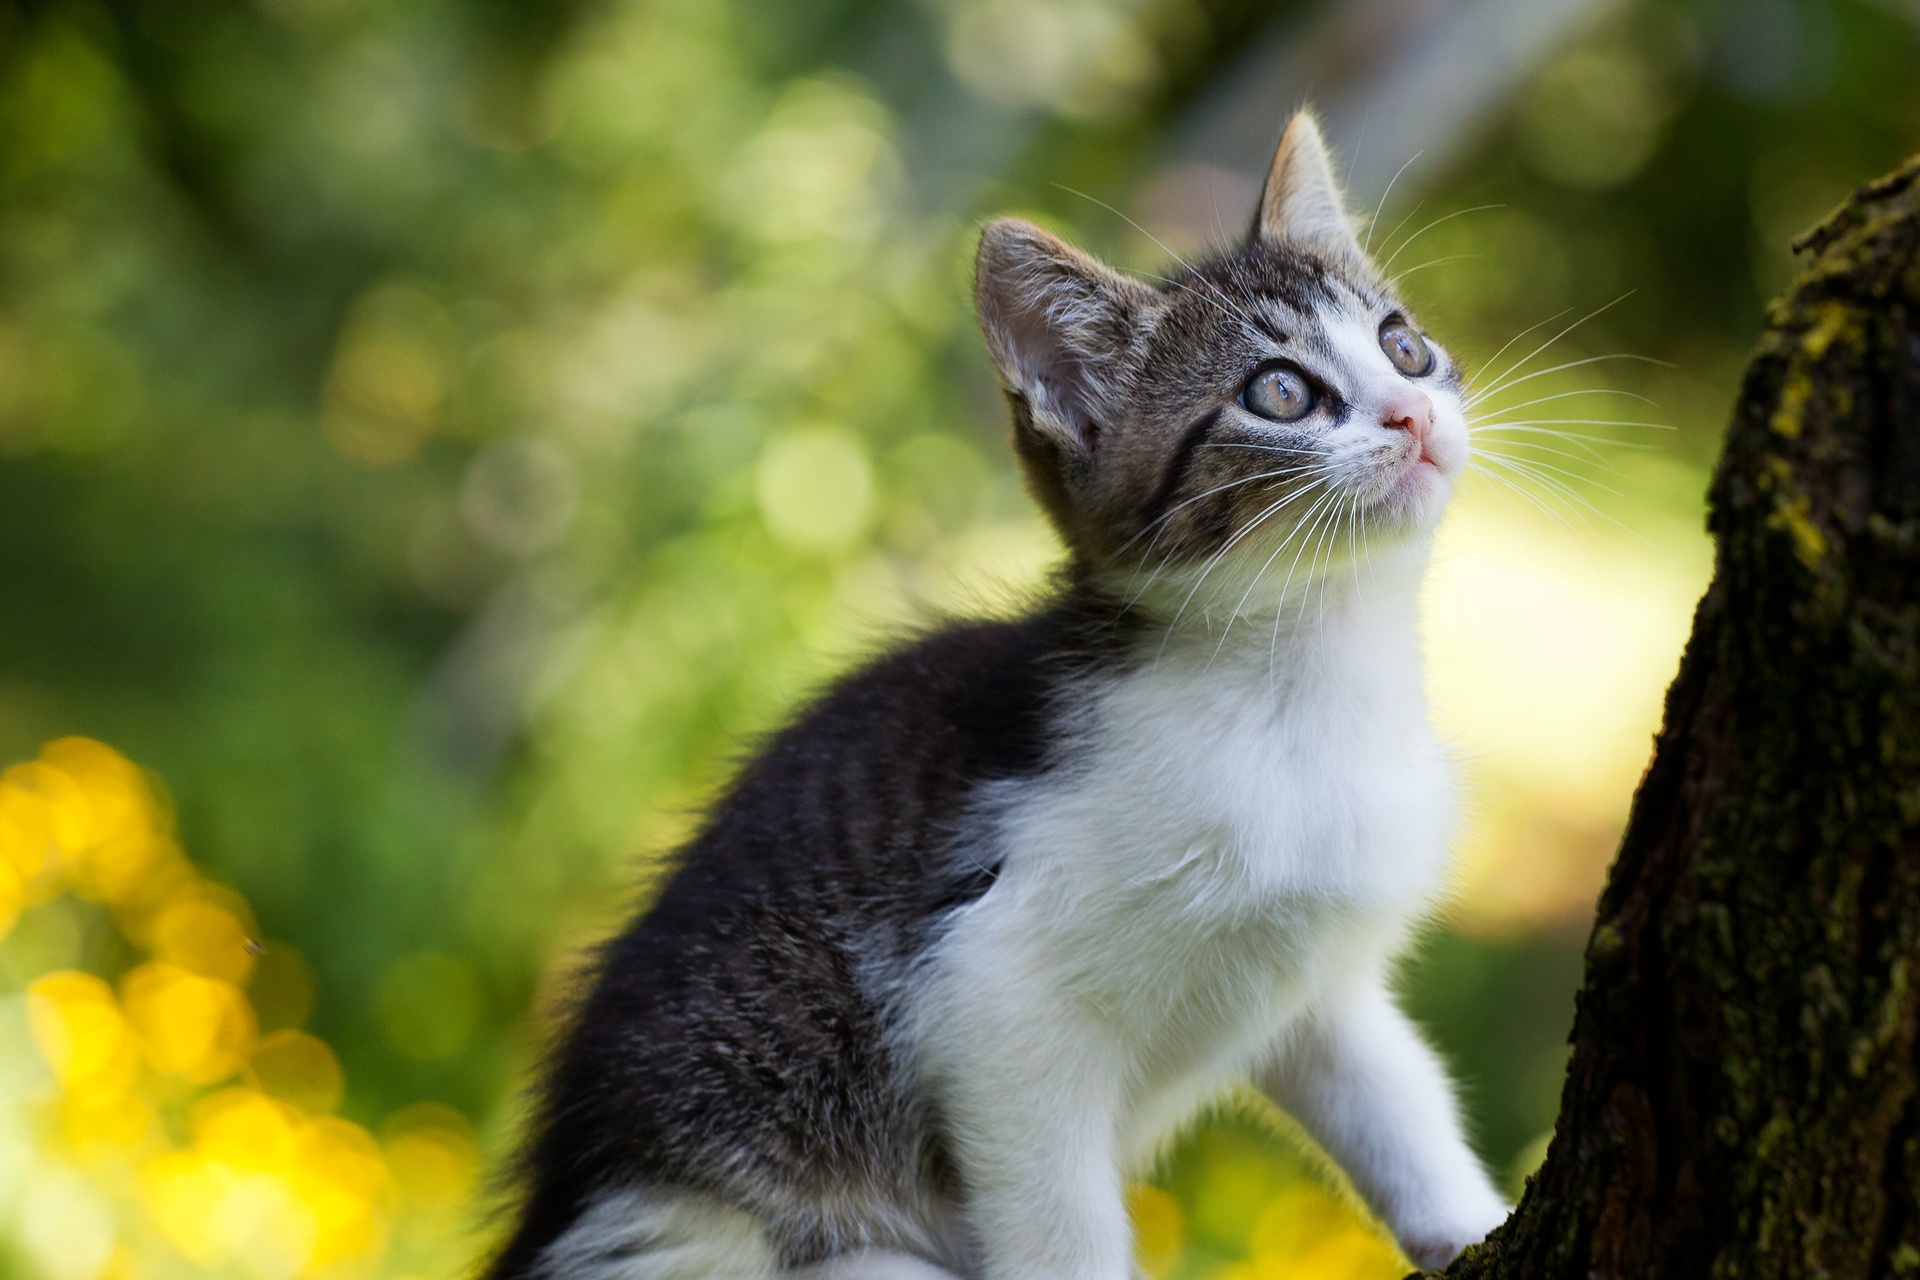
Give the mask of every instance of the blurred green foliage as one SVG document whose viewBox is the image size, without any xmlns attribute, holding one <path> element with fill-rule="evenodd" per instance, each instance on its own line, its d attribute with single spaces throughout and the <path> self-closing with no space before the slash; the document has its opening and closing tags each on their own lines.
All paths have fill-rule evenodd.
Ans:
<svg viewBox="0 0 1920 1280">
<path fill-rule="evenodd" d="M 969 241 L 982 215 L 1020 210 L 1139 268 L 1158 252 L 1120 213 L 1169 161 L 1161 140 L 1230 66 L 1325 16 L 1322 6 L 1241 0 L 609 0 L 523 5 L 494 0 L 0 0 L 0 759 L 26 759 L 43 740 L 79 732 L 110 742 L 167 779 L 192 853 L 250 900 L 267 935 L 306 959 L 317 995 L 307 1025 L 339 1051 L 358 1119 L 428 1097 L 476 1116 L 495 1142 L 578 949 L 610 926 L 742 749 L 819 681 L 919 617 L 1006 604 L 1051 554 L 1001 445 L 1003 412 L 966 303 Z M 1665 361 L 1601 375 L 1660 402 L 1664 479 L 1629 480 L 1614 516 L 1689 521 L 1762 303 L 1792 272 L 1787 239 L 1920 140 L 1920 18 L 1892 0 L 1640 0 L 1599 7 L 1419 194 L 1390 201 L 1381 225 L 1496 204 L 1424 231 L 1404 286 L 1447 342 L 1474 359 L 1549 316 L 1632 295 L 1581 330 L 1569 357 L 1622 350 Z M 1485 1154 L 1504 1170 L 1552 1120 L 1580 923 L 1556 918 L 1489 939 L 1442 933 L 1409 969 L 1413 1000 L 1461 1065 Z M 111 931 L 52 904 L 0 946 L 6 992 L 48 967 L 117 965 Z"/>
</svg>

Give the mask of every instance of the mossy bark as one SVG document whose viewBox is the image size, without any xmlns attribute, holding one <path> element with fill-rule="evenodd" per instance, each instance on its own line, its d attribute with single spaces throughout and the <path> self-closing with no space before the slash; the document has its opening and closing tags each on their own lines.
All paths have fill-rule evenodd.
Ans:
<svg viewBox="0 0 1920 1280">
<path fill-rule="evenodd" d="M 1447 1270 L 1448 1277 L 1541 1280 L 1920 1276 L 1920 1062 L 1915 1061 L 1920 950 L 1920 161 L 1863 189 L 1799 246 L 1813 260 L 1771 312 L 1737 402 L 1709 502 L 1718 558 L 1588 944 L 1569 1073 L 1552 1147 L 1509 1223 Z"/>
</svg>

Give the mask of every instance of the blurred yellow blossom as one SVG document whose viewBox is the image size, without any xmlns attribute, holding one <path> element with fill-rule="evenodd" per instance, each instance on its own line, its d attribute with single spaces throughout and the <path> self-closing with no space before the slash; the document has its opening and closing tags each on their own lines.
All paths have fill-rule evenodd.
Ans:
<svg viewBox="0 0 1920 1280">
<path fill-rule="evenodd" d="M 110 986 L 96 976 L 64 970 L 36 979 L 28 989 L 29 1022 L 37 1048 L 63 1089 L 71 1096 L 96 1098 L 120 1095 L 134 1084 L 140 1065 L 136 1046 Z"/>
<path fill-rule="evenodd" d="M 53 893 L 58 875 L 72 851 L 80 847 L 86 835 L 86 798 L 79 784 L 66 773 L 41 761 L 13 765 L 0 774 L 0 852 L 28 886 L 30 900 Z"/>
<path fill-rule="evenodd" d="M 190 898 L 169 903 L 158 912 L 153 921 L 151 946 L 158 955 L 185 969 L 235 984 L 243 983 L 251 971 L 255 957 L 249 932 L 231 912 L 211 901 Z"/>
<path fill-rule="evenodd" d="M 478 1146 L 466 1116 L 436 1103 L 405 1108 L 388 1119 L 384 1147 L 362 1126 L 332 1114 L 346 1090 L 342 1069 L 330 1045 L 292 1026 L 263 1035 L 245 987 L 263 950 L 251 911 L 241 896 L 200 876 L 173 841 L 169 814 L 145 773 L 103 743 L 69 737 L 47 745 L 39 759 L 0 773 L 0 933 L 29 906 L 66 892 L 104 904 L 131 946 L 149 953 L 110 983 L 103 975 L 66 968 L 38 975 L 27 988 L 25 1013 L 34 1048 L 50 1074 L 54 1096 L 20 1100 L 56 1121 L 23 1126 L 34 1136 L 31 1216 L 43 1227 L 22 1238 L 43 1272 L 60 1280 L 135 1280 L 165 1251 L 198 1267 L 228 1267 L 268 1280 L 379 1266 L 402 1214 L 415 1214 L 428 1238 L 443 1232 L 473 1192 Z M 260 984 L 280 1017 L 303 1018 L 312 983 L 298 957 L 289 951 L 267 966 Z"/>
<path fill-rule="evenodd" d="M 1140 1266 L 1149 1276 L 1161 1277 L 1170 1274 L 1186 1243 L 1185 1213 L 1178 1200 L 1165 1190 L 1147 1184 L 1135 1183 L 1127 1188 L 1127 1206 L 1134 1230 L 1136 1256 Z"/>
<path fill-rule="evenodd" d="M 271 1096 L 317 1114 L 329 1113 L 338 1105 L 344 1090 L 344 1077 L 336 1056 L 326 1042 L 306 1033 L 290 1028 L 276 1031 L 260 1040 L 248 1065 L 248 1083 Z"/>
<path fill-rule="evenodd" d="M 462 1113 L 438 1104 L 424 1103 L 403 1109 L 387 1119 L 382 1131 L 387 1162 L 408 1205 L 426 1213 L 444 1213 L 462 1206 L 478 1181 L 479 1151 L 471 1123 Z"/>
<path fill-rule="evenodd" d="M 127 1016 L 150 1063 L 162 1073 L 177 1076 L 193 1084 L 212 1084 L 236 1075 L 250 1054 L 258 1031 L 253 1013 L 242 992 L 229 982 L 200 975 L 168 963 L 154 962 L 134 968 L 122 981 Z"/>
<path fill-rule="evenodd" d="M 75 894 L 97 901 L 113 901 L 127 897 L 164 853 L 166 834 L 153 793 L 142 771 L 110 748 L 89 739 L 70 737 L 49 743 L 41 752 L 41 766 L 59 773 L 71 782 L 79 794 L 70 794 L 70 819 L 77 837 L 70 851 L 72 862 L 69 872 Z"/>
</svg>

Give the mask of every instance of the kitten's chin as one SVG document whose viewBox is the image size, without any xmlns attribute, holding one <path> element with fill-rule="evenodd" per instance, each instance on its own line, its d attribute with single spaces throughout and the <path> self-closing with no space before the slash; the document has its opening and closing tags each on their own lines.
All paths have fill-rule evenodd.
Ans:
<svg viewBox="0 0 1920 1280">
<path fill-rule="evenodd" d="M 1374 505 L 1374 519 L 1384 526 L 1411 533 L 1429 531 L 1437 524 L 1452 493 L 1454 478 L 1445 467 L 1423 456 L 1411 463 Z"/>
</svg>

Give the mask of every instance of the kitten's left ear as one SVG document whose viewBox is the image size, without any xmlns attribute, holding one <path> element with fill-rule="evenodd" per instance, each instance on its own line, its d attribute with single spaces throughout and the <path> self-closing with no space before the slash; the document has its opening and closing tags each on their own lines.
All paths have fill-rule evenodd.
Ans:
<svg viewBox="0 0 1920 1280">
<path fill-rule="evenodd" d="M 976 264 L 976 306 L 987 345 L 1014 399 L 1014 441 L 1029 482 L 1071 541 L 1078 492 L 1102 443 L 1103 424 L 1117 408 L 1118 380 L 1141 318 L 1151 302 L 1152 289 L 1109 268 L 1033 224 L 1003 217 L 983 229 Z"/>
<path fill-rule="evenodd" d="M 1264 186 L 1254 228 L 1254 237 L 1278 243 L 1297 243 L 1363 261 L 1365 256 L 1345 212 L 1342 194 L 1333 174 L 1329 154 L 1314 116 L 1304 109 L 1293 116 L 1282 136 Z"/>
</svg>

